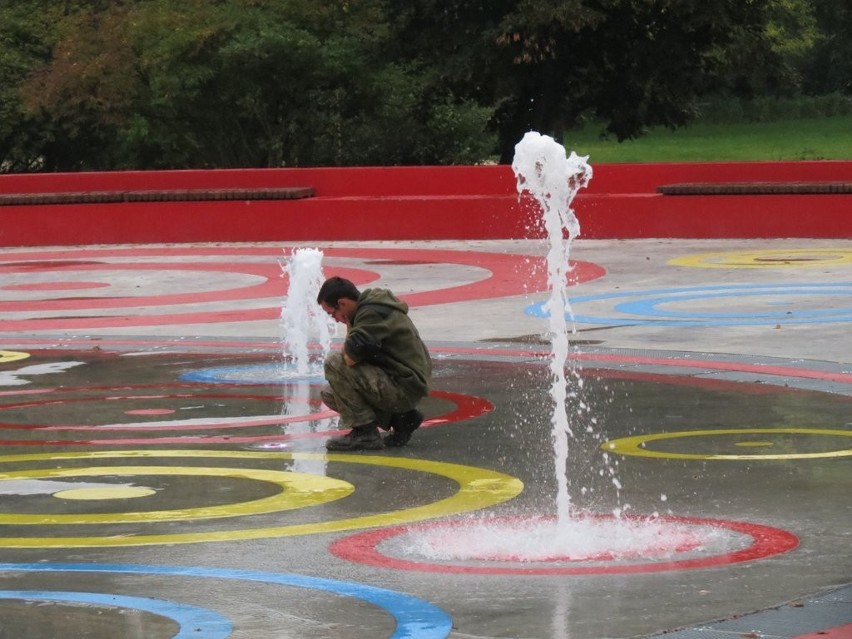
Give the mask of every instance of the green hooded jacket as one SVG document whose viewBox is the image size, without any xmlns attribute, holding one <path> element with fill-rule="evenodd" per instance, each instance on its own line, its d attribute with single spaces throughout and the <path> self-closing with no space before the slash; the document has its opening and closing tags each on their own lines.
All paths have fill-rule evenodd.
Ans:
<svg viewBox="0 0 852 639">
<path fill-rule="evenodd" d="M 429 353 L 408 313 L 408 305 L 386 289 L 365 289 L 358 298 L 355 313 L 344 343 L 344 350 L 356 364 L 367 363 L 381 367 L 401 387 L 408 397 L 414 401 L 428 395 L 432 367 Z"/>
</svg>

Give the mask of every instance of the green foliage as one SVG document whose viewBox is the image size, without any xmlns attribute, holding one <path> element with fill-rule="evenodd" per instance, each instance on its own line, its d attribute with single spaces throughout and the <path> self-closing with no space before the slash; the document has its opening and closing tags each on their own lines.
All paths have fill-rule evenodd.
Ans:
<svg viewBox="0 0 852 639">
<path fill-rule="evenodd" d="M 45 168 L 66 170 L 91 169 L 330 165 L 400 163 L 455 163 L 482 160 L 493 147 L 493 137 L 485 133 L 492 109 L 435 90 L 429 69 L 383 60 L 379 54 L 389 35 L 379 1 L 315 2 L 296 0 L 280 3 L 242 2 L 139 0 L 66 15 L 50 59 L 31 69 L 19 91 L 28 114 L 39 114 L 51 122 L 51 135 L 60 143 L 51 149 L 43 148 Z"/>
<path fill-rule="evenodd" d="M 820 34 L 811 53 L 803 63 L 803 92 L 814 95 L 836 92 L 852 95 L 852 5 L 846 0 L 812 0 Z"/>
<path fill-rule="evenodd" d="M 766 0 L 762 3 L 763 25 L 759 33 L 735 24 L 735 36 L 727 48 L 715 51 L 721 62 L 718 75 L 710 85 L 712 91 L 749 98 L 758 96 L 779 97 L 793 97 L 801 94 L 816 95 L 835 93 L 852 94 L 852 7 L 847 0 Z"/>
<path fill-rule="evenodd" d="M 495 0 L 491 2 L 424 0 L 183 0 L 146 0 L 54 2 L 19 0 L 0 3 L 0 171 L 162 168 L 474 163 L 497 158 L 508 162 L 521 135 L 531 128 L 558 138 L 571 125 L 591 116 L 616 140 L 634 139 L 653 126 L 683 127 L 696 116 L 762 120 L 773 118 L 771 96 L 799 100 L 803 91 L 825 96 L 818 113 L 847 113 L 852 77 L 852 13 L 847 0 Z"/>
<path fill-rule="evenodd" d="M 49 145 L 51 137 L 40 118 L 26 112 L 19 89 L 21 85 L 32 70 L 49 59 L 54 38 L 55 11 L 42 8 L 42 2 L 23 0 L 17 2 L 0 5 L 0 172 L 37 170 L 41 168 L 42 149 Z"/>
<path fill-rule="evenodd" d="M 560 137 L 562 129 L 589 113 L 606 122 L 608 131 L 620 139 L 635 137 L 648 125 L 680 126 L 693 116 L 695 99 L 712 85 L 717 73 L 734 67 L 730 48 L 736 43 L 751 45 L 750 58 L 769 50 L 762 32 L 767 20 L 765 0 L 500 0 L 481 10 L 482 4 L 460 0 L 451 3 L 421 2 L 414 9 L 395 2 L 396 10 L 391 13 L 395 32 L 402 34 L 394 53 L 407 59 L 424 61 L 430 67 L 444 69 L 439 85 L 497 107 L 493 124 L 500 138 L 502 162 L 510 161 L 516 142 L 530 129 Z"/>
</svg>

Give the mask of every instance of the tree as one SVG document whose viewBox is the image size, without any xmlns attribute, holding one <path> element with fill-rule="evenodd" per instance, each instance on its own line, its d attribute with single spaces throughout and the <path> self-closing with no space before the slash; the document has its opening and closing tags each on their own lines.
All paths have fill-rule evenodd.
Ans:
<svg viewBox="0 0 852 639">
<path fill-rule="evenodd" d="M 24 107 L 19 90 L 20 85 L 35 67 L 49 59 L 51 43 L 54 37 L 52 27 L 56 24 L 57 11 L 42 7 L 42 2 L 23 0 L 18 2 L 0 4 L 0 172 L 39 170 L 41 166 L 42 149 L 52 140 L 49 123 L 29 114 Z"/>
<path fill-rule="evenodd" d="M 510 162 L 516 142 L 530 129 L 560 137 L 565 127 L 587 114 L 604 119 L 608 131 L 621 139 L 637 136 L 648 125 L 678 126 L 686 123 L 694 112 L 694 100 L 719 70 L 727 67 L 726 47 L 745 35 L 762 51 L 767 0 L 501 0 L 488 4 L 487 10 L 473 0 L 456 0 L 448 4 L 433 0 L 417 3 L 417 9 L 409 8 L 403 0 L 395 0 L 392 15 L 401 36 L 399 54 L 413 60 L 428 56 L 429 65 L 446 70 L 439 80 L 455 88 L 468 86 L 475 97 L 498 108 L 493 124 L 499 133 L 501 162 Z"/>
<path fill-rule="evenodd" d="M 108 159 L 120 127 L 135 106 L 136 79 L 133 68 L 133 51 L 127 39 L 126 26 L 127 7 L 118 4 L 114 9 L 101 12 L 77 9 L 64 16 L 57 26 L 57 38 L 49 59 L 34 68 L 19 90 L 22 102 L 30 116 L 50 123 L 50 142 L 41 149 L 43 161 L 47 170 L 63 169 L 72 170 L 115 167 Z"/>
<path fill-rule="evenodd" d="M 469 0 L 184 0 L 146 0 L 54 2 L 22 0 L 0 6 L 0 170 L 73 170 L 90 169 L 474 163 L 496 156 L 508 163 L 525 131 L 536 130 L 561 140 L 563 130 L 587 118 L 603 121 L 606 132 L 622 139 L 639 136 L 648 125 L 683 126 L 695 115 L 697 99 L 712 92 L 740 95 L 850 89 L 850 11 L 845 0 L 496 0 L 486 3 Z"/>
<path fill-rule="evenodd" d="M 282 2 L 191 0 L 179 4 L 162 0 L 138 0 L 68 15 L 50 61 L 31 75 L 21 91 L 30 110 L 52 120 L 77 150 L 73 158 L 56 152 L 46 160 L 50 168 L 157 168 L 472 162 L 488 153 L 469 141 L 478 133 L 493 146 L 485 131 L 491 109 L 445 93 L 433 95 L 418 64 L 382 60 L 377 54 L 389 36 L 379 0 L 341 2 L 298 0 Z"/>
<path fill-rule="evenodd" d="M 852 97 L 852 7 L 847 0 L 812 0 L 815 18 L 818 26 L 818 33 L 814 47 L 804 66 L 803 75 L 803 88 L 806 93 L 816 95 L 838 92 Z"/>
</svg>

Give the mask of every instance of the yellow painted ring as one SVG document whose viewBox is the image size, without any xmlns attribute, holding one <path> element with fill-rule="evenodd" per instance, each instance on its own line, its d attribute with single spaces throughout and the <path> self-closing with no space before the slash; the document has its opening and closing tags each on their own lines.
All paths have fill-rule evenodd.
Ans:
<svg viewBox="0 0 852 639">
<path fill-rule="evenodd" d="M 657 458 L 704 460 L 783 460 L 829 458 L 847 457 L 852 456 L 852 449 L 844 449 L 814 453 L 750 454 L 709 454 L 681 453 L 653 450 L 646 447 L 647 442 L 679 438 L 752 434 L 762 436 L 772 434 L 789 434 L 852 437 L 852 431 L 828 429 L 792 428 L 771 428 L 769 429 L 726 429 L 673 432 L 641 435 L 611 440 L 603 443 L 600 448 L 605 451 L 630 456 Z M 761 445 L 765 445 L 766 441 L 760 441 Z"/>
<path fill-rule="evenodd" d="M 25 352 L 10 351 L 0 350 L 0 363 L 4 363 L 22 360 L 30 357 L 30 354 Z"/>
<path fill-rule="evenodd" d="M 852 263 L 852 251 L 846 249 L 814 248 L 812 249 L 773 249 L 746 251 L 716 252 L 695 254 L 673 258 L 668 261 L 670 265 L 705 268 L 760 268 L 821 267 L 832 265 Z"/>
<path fill-rule="evenodd" d="M 486 469 L 447 463 L 405 458 L 338 454 L 195 450 L 139 450 L 129 451 L 65 452 L 42 454 L 27 454 L 0 457 L 0 463 L 72 459 L 88 459 L 133 458 L 140 459 L 163 458 L 231 458 L 265 460 L 299 460 L 358 464 L 401 469 L 440 475 L 457 483 L 460 489 L 452 496 L 427 504 L 397 511 L 323 522 L 269 527 L 190 533 L 139 535 L 122 535 L 103 537 L 0 537 L 0 547 L 60 548 L 79 547 L 106 547 L 211 542 L 283 537 L 354 530 L 363 528 L 405 524 L 427 519 L 458 514 L 492 506 L 512 499 L 523 490 L 523 484 L 518 478 Z"/>
<path fill-rule="evenodd" d="M 88 488 L 81 488 L 64 490 L 54 493 L 53 496 L 61 499 L 82 500 L 86 500 L 90 501 L 112 499 L 131 499 L 150 496 L 156 494 L 156 490 L 144 487 L 128 486 L 116 486 L 114 487 Z"/>
<path fill-rule="evenodd" d="M 70 477 L 163 475 L 200 476 L 242 478 L 272 483 L 280 487 L 281 492 L 270 497 L 232 504 L 170 510 L 87 514 L 36 513 L 18 514 L 0 513 L 0 524 L 93 524 L 167 521 L 242 516 L 282 511 L 316 505 L 342 498 L 354 492 L 354 486 L 341 480 L 309 474 L 255 469 L 194 467 L 150 466 L 103 467 L 69 468 L 33 470 L 0 473 L 0 480 L 57 478 Z"/>
</svg>

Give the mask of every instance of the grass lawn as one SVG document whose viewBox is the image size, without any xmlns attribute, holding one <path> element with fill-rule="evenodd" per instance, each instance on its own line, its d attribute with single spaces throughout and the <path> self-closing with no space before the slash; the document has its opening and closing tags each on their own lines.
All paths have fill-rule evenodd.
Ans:
<svg viewBox="0 0 852 639">
<path fill-rule="evenodd" d="M 736 124 L 710 124 L 698 123 L 673 131 L 663 128 L 653 128 L 639 139 L 618 143 L 614 138 L 602 140 L 599 136 L 602 127 L 589 125 L 580 130 L 572 130 L 565 133 L 564 146 L 580 155 L 589 155 L 592 163 L 626 162 L 733 161 L 852 160 L 852 115 L 839 115 L 830 117 Z"/>
</svg>

